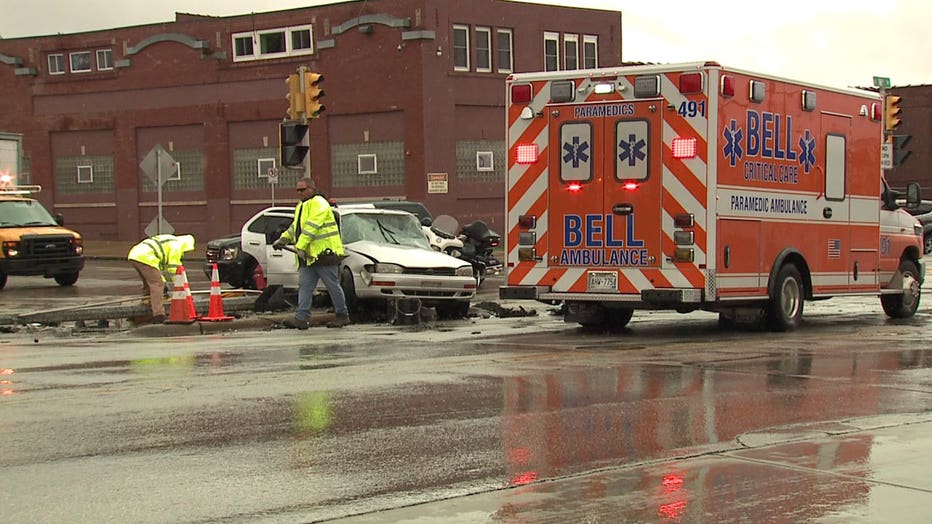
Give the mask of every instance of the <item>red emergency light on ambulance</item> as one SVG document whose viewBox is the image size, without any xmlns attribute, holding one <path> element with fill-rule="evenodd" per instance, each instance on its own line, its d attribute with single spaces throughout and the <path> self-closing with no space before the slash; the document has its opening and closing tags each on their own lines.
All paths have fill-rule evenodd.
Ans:
<svg viewBox="0 0 932 524">
<path fill-rule="evenodd" d="M 771 330 L 787 331 L 800 325 L 804 301 L 849 295 L 880 295 L 883 310 L 892 317 L 909 317 L 917 311 L 923 274 L 921 226 L 895 203 L 898 193 L 886 185 L 881 165 L 883 102 L 877 92 L 830 88 L 729 68 L 708 62 L 551 72 L 511 74 L 506 81 L 508 149 L 506 239 L 507 285 L 500 288 L 500 297 L 566 302 L 566 321 L 588 325 L 625 326 L 636 309 L 704 310 L 718 312 L 723 326 L 747 315 L 764 315 Z M 919 205 L 919 185 L 907 186 L 907 205 Z"/>
</svg>

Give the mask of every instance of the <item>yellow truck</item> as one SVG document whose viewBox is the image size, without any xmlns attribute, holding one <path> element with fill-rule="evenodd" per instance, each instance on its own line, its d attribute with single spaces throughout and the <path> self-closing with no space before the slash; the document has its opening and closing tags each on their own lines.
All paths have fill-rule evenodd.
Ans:
<svg viewBox="0 0 932 524">
<path fill-rule="evenodd" d="M 54 216 L 38 201 L 30 196 L 42 190 L 40 186 L 19 186 L 0 183 L 0 290 L 5 286 L 9 275 L 20 276 L 42 275 L 46 278 L 53 278 L 60 286 L 71 286 L 77 281 L 84 264 L 82 236 L 78 233 L 64 227 L 61 214 Z"/>
</svg>

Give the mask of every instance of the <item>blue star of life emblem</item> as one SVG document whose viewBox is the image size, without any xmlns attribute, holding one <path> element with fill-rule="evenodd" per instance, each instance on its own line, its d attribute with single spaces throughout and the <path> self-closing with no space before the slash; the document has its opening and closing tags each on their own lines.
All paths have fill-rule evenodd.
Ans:
<svg viewBox="0 0 932 524">
<path fill-rule="evenodd" d="M 725 157 L 729 158 L 730 162 L 730 166 L 734 167 L 739 159 L 743 158 L 743 150 L 741 146 L 741 141 L 743 137 L 743 130 L 737 126 L 737 121 L 733 118 L 730 122 L 730 127 L 723 128 L 723 134 L 725 141 L 725 145 L 723 151 Z"/>
<path fill-rule="evenodd" d="M 638 139 L 635 134 L 629 134 L 627 141 L 623 140 L 618 144 L 622 152 L 618 156 L 619 160 L 623 161 L 627 160 L 629 166 L 635 166 L 637 160 L 644 160 L 646 156 L 643 150 L 646 145 L 645 139 Z"/>
<path fill-rule="evenodd" d="M 584 142 L 580 143 L 580 139 L 577 135 L 572 138 L 572 143 L 567 142 L 563 144 L 563 149 L 565 153 L 562 159 L 564 163 L 572 162 L 574 168 L 578 168 L 581 162 L 587 162 L 589 158 L 587 151 L 590 148 L 588 142 Z"/>
<path fill-rule="evenodd" d="M 804 168 L 804 173 L 809 173 L 810 169 L 816 162 L 815 154 L 816 144 L 815 136 L 812 136 L 809 129 L 807 129 L 804 136 L 800 136 L 799 143 L 800 149 L 799 162 Z"/>
</svg>

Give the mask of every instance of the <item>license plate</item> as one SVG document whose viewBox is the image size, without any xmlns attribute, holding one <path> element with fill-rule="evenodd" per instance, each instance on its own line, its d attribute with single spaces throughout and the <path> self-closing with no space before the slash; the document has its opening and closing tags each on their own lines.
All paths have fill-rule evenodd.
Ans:
<svg viewBox="0 0 932 524">
<path fill-rule="evenodd" d="M 595 292 L 618 292 L 618 277 L 617 272 L 611 271 L 590 271 L 588 274 L 588 291 Z"/>
</svg>

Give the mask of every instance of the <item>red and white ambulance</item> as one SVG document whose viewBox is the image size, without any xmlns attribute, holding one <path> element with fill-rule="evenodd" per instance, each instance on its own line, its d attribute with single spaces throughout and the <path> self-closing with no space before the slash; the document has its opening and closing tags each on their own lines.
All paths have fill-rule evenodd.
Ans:
<svg viewBox="0 0 932 524">
<path fill-rule="evenodd" d="M 564 301 L 567 321 L 588 325 L 625 326 L 636 308 L 717 311 L 724 326 L 750 315 L 763 315 L 772 330 L 794 330 L 801 321 L 804 301 L 840 296 L 879 295 L 884 311 L 893 318 L 911 317 L 918 308 L 923 274 L 921 225 L 895 203 L 899 194 L 886 185 L 881 164 L 883 100 L 872 91 L 831 88 L 735 69 L 707 62 L 513 74 L 506 80 L 508 161 L 506 234 L 507 284 L 500 289 L 501 298 Z M 905 196 L 912 205 L 919 204 L 919 186 L 910 183 Z"/>
</svg>

